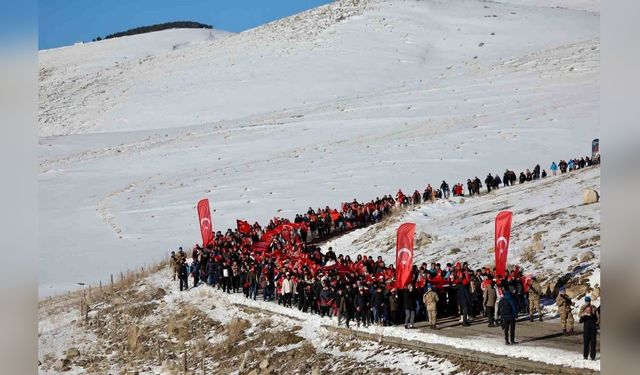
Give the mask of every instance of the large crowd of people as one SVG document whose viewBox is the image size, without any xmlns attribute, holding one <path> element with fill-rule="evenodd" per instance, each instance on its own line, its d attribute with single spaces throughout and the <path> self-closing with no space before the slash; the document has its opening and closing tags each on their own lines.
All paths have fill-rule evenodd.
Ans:
<svg viewBox="0 0 640 375">
<path fill-rule="evenodd" d="M 246 298 L 270 301 L 305 312 L 337 318 L 339 324 L 364 326 L 375 325 L 401 325 L 410 330 L 417 321 L 428 321 L 430 329 L 437 329 L 437 319 L 454 316 L 465 326 L 479 316 L 488 316 L 488 326 L 503 326 L 506 344 L 514 343 L 515 320 L 520 314 L 528 315 L 530 320 L 543 318 L 540 302 L 543 292 L 535 276 L 528 278 L 517 264 L 503 276 L 497 275 L 494 267 L 486 266 L 473 269 L 464 261 L 438 262 L 414 264 L 410 285 L 401 290 L 396 289 L 394 263 L 386 264 L 381 257 L 336 254 L 330 246 L 325 253 L 317 245 L 333 236 L 376 223 L 402 207 L 449 198 L 451 189 L 455 197 L 479 195 L 482 184 L 479 178 L 468 179 L 466 195 L 462 183 L 455 184 L 452 190 L 444 180 L 436 190 L 429 184 L 424 191 L 406 195 L 400 190 L 393 198 L 390 194 L 365 203 L 355 200 L 343 203 L 339 209 L 309 207 L 306 213 L 296 215 L 293 221 L 275 217 L 265 226 L 238 221 L 238 228 L 215 233 L 213 243 L 204 248 L 197 244 L 191 251 L 191 262 L 187 262 L 188 254 L 181 248 L 171 254 L 171 263 L 181 291 L 189 289 L 189 278 L 193 279 L 192 288 L 204 284 L 227 293 L 243 293 Z M 599 163 L 599 156 L 593 160 L 588 157 L 551 164 L 550 170 L 553 175 L 587 167 Z M 516 184 L 516 173 L 507 169 L 502 178 L 489 174 L 484 181 L 487 191 Z M 557 299 L 565 334 L 573 333 L 573 318 L 569 319 L 571 302 L 563 292 Z M 545 178 L 548 174 L 538 166 L 520 173 L 519 183 Z"/>
</svg>

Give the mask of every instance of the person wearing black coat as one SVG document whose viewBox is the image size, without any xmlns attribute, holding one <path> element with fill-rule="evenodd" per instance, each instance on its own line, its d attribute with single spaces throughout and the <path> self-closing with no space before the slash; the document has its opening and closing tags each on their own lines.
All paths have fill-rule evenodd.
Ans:
<svg viewBox="0 0 640 375">
<path fill-rule="evenodd" d="M 505 336 L 505 344 L 508 345 L 512 344 L 516 344 L 515 339 L 515 329 L 516 319 L 518 315 L 518 308 L 514 297 L 512 292 L 506 287 L 504 291 L 504 296 L 500 302 L 499 306 L 503 323 L 503 328 Z"/>
<path fill-rule="evenodd" d="M 502 181 L 497 173 L 496 174 L 494 177 L 494 179 L 493 183 L 494 189 L 498 189 L 499 188 Z"/>
<path fill-rule="evenodd" d="M 488 193 L 492 192 L 491 191 L 492 185 L 493 187 L 494 180 L 493 176 L 490 174 L 489 173 L 485 179 L 485 183 L 487 188 Z"/>
<path fill-rule="evenodd" d="M 416 303 L 417 297 L 413 287 L 413 285 L 409 284 L 406 289 L 403 290 L 402 297 L 403 307 L 405 311 L 405 328 L 414 328 L 416 308 Z"/>
<path fill-rule="evenodd" d="M 589 358 L 594 361 L 596 357 L 596 346 L 597 330 L 600 318 L 599 310 L 595 306 L 591 305 L 591 298 L 587 295 L 584 300 L 586 304 L 582 306 L 579 311 L 579 320 L 583 325 L 583 357 L 586 361 Z"/>
<path fill-rule="evenodd" d="M 364 288 L 361 288 L 355 296 L 353 302 L 354 314 L 357 321 L 357 326 L 359 327 L 361 323 L 366 327 L 368 326 L 369 306 L 369 301 Z"/>
<path fill-rule="evenodd" d="M 379 285 L 373 294 L 371 301 L 371 305 L 373 314 L 373 324 L 381 324 L 383 320 L 384 304 L 384 295 L 381 287 Z"/>
<path fill-rule="evenodd" d="M 347 328 L 349 328 L 349 323 L 351 319 L 353 312 L 352 313 L 353 307 L 353 301 L 349 297 L 346 291 L 342 289 L 338 289 L 338 294 L 336 304 L 338 308 L 338 326 L 342 325 L 341 324 L 342 320 L 344 320 Z"/>
<path fill-rule="evenodd" d="M 178 269 L 178 277 L 180 281 L 180 291 L 187 290 L 188 290 L 188 281 L 189 271 L 186 262 L 182 261 Z"/>
<path fill-rule="evenodd" d="M 468 326 L 470 325 L 468 321 L 468 316 L 471 310 L 471 297 L 467 286 L 468 284 L 468 279 L 464 279 L 462 285 L 458 286 L 457 296 L 459 308 L 462 310 L 463 326 Z"/>
<path fill-rule="evenodd" d="M 480 195 L 480 190 L 482 186 L 482 184 L 479 178 L 476 176 L 474 180 L 474 184 L 475 192 L 476 195 Z"/>
</svg>

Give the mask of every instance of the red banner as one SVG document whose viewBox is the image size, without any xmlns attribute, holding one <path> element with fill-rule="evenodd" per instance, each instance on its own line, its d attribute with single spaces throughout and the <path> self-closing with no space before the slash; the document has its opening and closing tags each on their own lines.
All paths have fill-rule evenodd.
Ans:
<svg viewBox="0 0 640 375">
<path fill-rule="evenodd" d="M 208 245 L 213 243 L 214 238 L 210 212 L 209 203 L 208 199 L 203 199 L 198 202 L 197 207 L 199 219 L 200 228 L 203 242 L 203 247 L 207 247 Z"/>
<path fill-rule="evenodd" d="M 512 211 L 502 211 L 497 215 L 495 225 L 495 254 L 496 274 L 500 276 L 504 277 L 506 272 L 507 258 L 509 245 L 512 220 Z"/>
<path fill-rule="evenodd" d="M 398 229 L 397 233 L 396 256 L 396 287 L 399 289 L 403 289 L 406 285 L 410 283 L 412 276 L 413 254 L 415 227 L 415 223 L 403 223 Z"/>
<path fill-rule="evenodd" d="M 237 220 L 237 227 L 239 232 L 242 233 L 247 234 L 251 232 L 251 226 L 248 222 L 241 220 Z"/>
</svg>

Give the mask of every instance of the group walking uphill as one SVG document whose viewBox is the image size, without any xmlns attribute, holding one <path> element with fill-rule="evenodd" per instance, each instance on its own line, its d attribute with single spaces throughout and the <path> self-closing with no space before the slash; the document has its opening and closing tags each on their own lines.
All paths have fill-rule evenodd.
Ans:
<svg viewBox="0 0 640 375">
<path fill-rule="evenodd" d="M 452 190 L 454 195 L 463 195 L 461 183 L 451 189 L 444 180 L 437 190 L 428 185 L 423 194 L 417 191 L 408 196 L 399 191 L 394 199 L 390 194 L 363 204 L 355 200 L 344 203 L 337 209 L 327 207 L 314 210 L 311 206 L 306 213 L 296 215 L 294 221 L 275 217 L 264 227 L 238 220 L 237 228 L 215 233 L 212 242 L 205 247 L 197 245 L 191 250 L 191 262 L 187 261 L 188 256 L 182 248 L 170 255 L 174 281 L 178 278 L 180 291 L 189 290 L 189 278 L 193 278 L 193 288 L 203 284 L 220 289 L 226 293 L 243 293 L 246 298 L 270 301 L 305 312 L 322 316 L 337 317 L 339 324 L 365 326 L 373 325 L 388 326 L 404 324 L 407 329 L 414 328 L 415 322 L 428 321 L 430 329 L 437 329 L 437 320 L 444 318 L 458 319 L 462 326 L 468 326 L 479 317 L 486 316 L 490 327 L 501 326 L 504 330 L 506 344 L 515 343 L 515 320 L 520 315 L 528 315 L 530 320 L 544 318 L 539 302 L 543 292 L 535 276 L 525 274 L 523 269 L 517 265 L 502 275 L 497 275 L 495 267 L 488 266 L 472 269 L 468 262 L 430 263 L 414 264 L 409 285 L 403 289 L 396 289 L 396 272 L 394 264 L 386 264 L 381 257 L 358 255 L 353 259 L 348 255 L 336 254 L 330 246 L 325 253 L 317 244 L 331 237 L 379 222 L 396 210 L 407 205 L 447 198 Z M 564 299 L 560 293 L 557 304 L 565 309 L 560 311 L 566 334 L 573 332 L 573 320 L 569 318 L 571 310 L 571 299 Z M 584 165 L 574 160 L 573 165 L 582 168 L 595 163 L 586 157 Z M 478 194 L 481 184 L 476 177 L 471 194 Z M 512 183 L 515 173 L 507 171 L 506 186 Z M 536 167 L 532 176 L 543 176 L 545 172 Z"/>
<path fill-rule="evenodd" d="M 484 186 L 488 194 L 493 190 L 498 190 L 501 186 L 506 187 L 541 179 L 548 177 L 549 173 L 538 164 L 532 170 L 528 168 L 518 174 L 512 170 L 506 169 L 502 176 L 498 173 L 493 174 L 489 173 L 483 180 L 477 177 L 467 179 L 466 184 L 466 193 L 463 183 L 457 183 L 451 187 L 447 182 L 443 180 L 439 187 L 435 188 L 428 184 L 421 194 L 417 189 L 410 195 L 404 195 L 400 189 L 396 195 L 396 199 L 400 205 L 406 206 L 424 203 L 432 202 L 438 199 L 448 199 L 451 195 L 458 197 L 481 195 L 481 191 Z M 551 175 L 556 176 L 559 170 L 561 175 L 562 174 L 600 164 L 600 154 L 593 158 L 585 157 L 570 159 L 569 161 L 561 160 L 558 163 L 552 162 L 549 168 Z"/>
</svg>

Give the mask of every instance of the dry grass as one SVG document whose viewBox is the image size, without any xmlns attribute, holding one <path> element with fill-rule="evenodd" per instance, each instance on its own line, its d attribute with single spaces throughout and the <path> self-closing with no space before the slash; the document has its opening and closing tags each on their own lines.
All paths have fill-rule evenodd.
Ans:
<svg viewBox="0 0 640 375">
<path fill-rule="evenodd" d="M 246 320 L 238 318 L 233 318 L 229 323 L 226 328 L 227 333 L 227 337 L 224 343 L 226 347 L 231 347 L 240 341 L 240 339 L 244 337 L 244 331 L 252 325 Z"/>
</svg>

